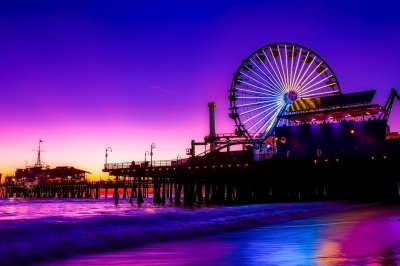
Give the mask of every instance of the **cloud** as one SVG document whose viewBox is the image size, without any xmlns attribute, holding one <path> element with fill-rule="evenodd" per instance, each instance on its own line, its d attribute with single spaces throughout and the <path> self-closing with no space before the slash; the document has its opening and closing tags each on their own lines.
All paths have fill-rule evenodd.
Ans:
<svg viewBox="0 0 400 266">
<path fill-rule="evenodd" d="M 153 84 L 151 84 L 145 81 L 137 79 L 134 80 L 138 83 L 141 84 L 142 84 L 148 87 L 149 88 L 160 91 L 166 93 L 170 94 L 179 95 L 179 93 L 178 92 L 166 89 Z"/>
</svg>

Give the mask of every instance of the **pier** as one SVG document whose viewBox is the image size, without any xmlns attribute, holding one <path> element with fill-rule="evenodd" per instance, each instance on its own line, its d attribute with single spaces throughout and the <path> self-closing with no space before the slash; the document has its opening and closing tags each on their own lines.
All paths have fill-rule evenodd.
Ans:
<svg viewBox="0 0 400 266">
<path fill-rule="evenodd" d="M 261 161 L 229 163 L 210 163 L 205 161 L 198 164 L 182 163 L 175 161 L 155 161 L 152 166 L 140 164 L 124 163 L 112 163 L 104 165 L 103 172 L 108 172 L 115 180 L 106 182 L 84 182 L 72 184 L 65 184 L 59 183 L 29 186 L 20 186 L 4 184 L 0 186 L 0 197 L 53 198 L 84 198 L 97 199 L 101 197 L 101 190 L 105 192 L 103 198 L 114 198 L 115 202 L 125 199 L 131 203 L 142 204 L 144 198 L 152 197 L 154 203 L 162 203 L 171 202 L 178 204 L 211 203 L 215 204 L 302 201 L 340 200 L 340 199 L 380 201 L 398 201 L 400 197 L 400 176 L 398 170 L 399 154 L 389 154 L 376 156 L 363 155 L 357 156 L 323 157 L 300 159 L 288 159 L 284 160 L 276 159 Z"/>
</svg>

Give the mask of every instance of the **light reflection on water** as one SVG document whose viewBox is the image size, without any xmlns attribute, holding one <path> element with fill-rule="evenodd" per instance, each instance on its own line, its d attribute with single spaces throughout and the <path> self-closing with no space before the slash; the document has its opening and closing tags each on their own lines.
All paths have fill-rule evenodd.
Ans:
<svg viewBox="0 0 400 266">
<path fill-rule="evenodd" d="M 62 219 L 66 218 L 83 219 L 93 217 L 99 217 L 112 214 L 120 216 L 129 215 L 129 216 L 134 215 L 136 211 L 138 216 L 144 211 L 150 213 L 154 213 L 156 209 L 162 208 L 162 206 L 152 203 L 152 199 L 148 198 L 145 198 L 145 203 L 141 205 L 133 204 L 129 204 L 127 199 L 120 199 L 118 207 L 114 203 L 114 199 L 113 198 L 93 200 L 95 199 L 79 199 L 29 198 L 0 198 L 0 220 L 18 220 L 39 219 L 51 217 Z M 171 207 L 171 211 L 175 210 Z"/>
<path fill-rule="evenodd" d="M 57 261 L 57 265 L 148 265 L 153 266 L 170 265 L 319 265 L 400 265 L 400 205 L 386 205 L 369 207 L 318 217 L 251 229 L 185 240 L 152 244 L 142 247 L 116 252 L 93 255 L 87 255 L 60 262 Z"/>
</svg>

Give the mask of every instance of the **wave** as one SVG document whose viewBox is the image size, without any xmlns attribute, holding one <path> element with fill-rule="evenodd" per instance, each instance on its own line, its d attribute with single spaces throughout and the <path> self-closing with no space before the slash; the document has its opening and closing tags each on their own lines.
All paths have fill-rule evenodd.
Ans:
<svg viewBox="0 0 400 266">
<path fill-rule="evenodd" d="M 343 202 L 314 202 L 312 203 L 293 203 L 208 207 L 187 208 L 166 206 L 159 208 L 144 208 L 138 212 L 131 213 L 127 210 L 121 213 L 79 219 L 53 216 L 39 219 L 15 220 L 2 221 L 0 225 L 0 264 L 5 266 L 16 265 L 28 265 L 40 262 L 64 258 L 79 254 L 112 250 L 143 245 L 147 243 L 163 241 L 177 240 L 235 230 L 244 229 L 322 215 L 349 209 L 359 205 Z"/>
</svg>

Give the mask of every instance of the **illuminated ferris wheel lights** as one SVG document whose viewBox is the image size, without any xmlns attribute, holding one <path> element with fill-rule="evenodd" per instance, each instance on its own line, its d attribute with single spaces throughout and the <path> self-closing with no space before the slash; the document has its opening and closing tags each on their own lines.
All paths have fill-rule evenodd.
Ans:
<svg viewBox="0 0 400 266">
<path fill-rule="evenodd" d="M 245 104 L 234 106 L 238 108 L 239 108 L 251 106 L 256 105 L 260 105 L 260 104 L 272 102 L 273 101 L 264 101 L 260 102 L 257 102 Z"/>
<path fill-rule="evenodd" d="M 276 101 L 271 102 L 273 103 L 270 102 L 270 104 L 266 104 L 260 107 L 253 109 L 247 111 L 240 114 L 240 116 L 244 115 L 248 113 L 254 112 L 255 111 L 269 106 L 277 104 L 276 103 Z"/>
<path fill-rule="evenodd" d="M 248 71 L 252 69 L 253 67 L 254 66 L 248 64 L 243 66 L 243 70 Z"/>
<path fill-rule="evenodd" d="M 280 86 L 276 84 L 280 83 L 278 82 L 276 83 L 272 81 L 266 73 L 264 73 L 264 72 L 252 59 L 251 61 L 262 73 L 264 75 L 269 78 L 272 83 L 273 83 L 278 87 Z M 274 86 L 271 84 L 266 80 L 259 74 L 253 70 L 251 72 L 255 74 L 256 76 L 260 78 L 271 86 Z M 266 65 L 263 62 L 261 63 L 264 65 Z M 269 71 L 267 67 L 266 69 Z"/>
<path fill-rule="evenodd" d="M 261 127 L 253 134 L 257 135 L 261 132 L 263 128 L 267 127 L 266 130 L 268 130 L 271 125 L 272 120 L 276 120 L 275 119 L 278 114 L 278 112 L 275 112 Z M 278 110 L 279 110 L 281 106 L 279 106 L 279 107 L 269 113 L 268 115 L 272 113 L 273 111 Z"/>
<path fill-rule="evenodd" d="M 242 91 L 249 94 L 264 95 L 271 95 L 269 94 L 260 92 L 247 89 L 245 89 L 237 88 L 238 93 L 240 90 L 240 92 Z"/>
<path fill-rule="evenodd" d="M 254 96 L 237 96 L 238 99 L 270 99 L 275 97 L 268 97 L 264 96 L 260 97 Z"/>
<path fill-rule="evenodd" d="M 315 70 L 312 70 L 306 78 L 301 80 L 300 84 L 297 85 L 297 88 L 300 90 L 302 86 L 302 83 L 306 82 L 314 73 L 313 72 L 324 62 L 320 62 L 314 69 Z M 315 77 L 314 78 L 314 79 L 318 77 L 321 74 L 319 74 Z M 308 71 L 308 70 L 309 69 L 305 70 Z M 308 84 L 309 83 L 305 84 L 308 85 Z"/>
<path fill-rule="evenodd" d="M 309 84 L 325 72 L 327 69 L 323 71 L 316 76 L 308 82 L 306 84 L 302 85 L 302 89 L 304 90 L 308 89 L 305 87 Z M 324 79 L 315 83 L 311 87 L 316 85 L 331 77 L 333 77 L 333 75 L 331 75 Z"/>
<path fill-rule="evenodd" d="M 295 85 L 297 88 L 302 82 L 304 77 L 309 70 L 312 65 L 313 64 L 309 64 L 309 65 L 305 71 L 302 76 Z M 316 55 L 312 60 L 312 62 L 314 62 L 316 57 Z"/>
<path fill-rule="evenodd" d="M 282 91 L 285 89 L 280 85 L 279 85 L 269 78 L 267 74 L 265 73 L 264 72 L 258 65 L 256 65 L 257 67 L 262 73 L 264 75 L 270 79 L 271 83 L 270 83 L 266 80 L 256 73 L 254 73 L 264 81 L 270 85 L 268 86 L 275 87 L 277 91 Z M 264 66 L 266 65 L 262 62 L 262 63 Z M 268 70 L 269 72 L 268 68 L 264 67 Z M 271 84 L 272 83 L 274 84 Z"/>
<path fill-rule="evenodd" d="M 298 73 L 297 71 L 297 66 L 296 69 L 295 73 L 296 73 L 297 73 L 297 75 L 295 74 L 294 84 L 296 86 L 297 83 L 303 70 L 305 63 L 303 62 L 299 71 Z M 297 65 L 300 61 L 300 53 L 298 58 Z M 309 53 L 308 51 L 307 55 L 307 57 Z"/>
<path fill-rule="evenodd" d="M 256 85 L 249 82 L 242 81 L 242 83 L 258 89 L 263 90 L 269 92 L 273 93 L 271 94 L 276 94 L 276 92 L 269 91 L 261 87 Z"/>
<path fill-rule="evenodd" d="M 273 57 L 274 63 L 275 61 L 276 70 L 277 70 L 282 84 L 286 91 L 286 88 L 287 90 L 286 84 L 283 79 L 283 77 L 279 69 L 278 64 L 276 58 L 277 57 Z M 272 50 L 270 47 L 271 52 L 272 54 Z"/>
<path fill-rule="evenodd" d="M 276 50 L 272 50 L 272 47 L 270 52 L 273 57 L 278 57 L 279 56 L 279 52 Z"/>
<path fill-rule="evenodd" d="M 248 129 L 250 130 L 255 126 L 260 123 L 263 119 L 262 117 L 260 120 L 259 120 Z M 266 115 L 268 115 L 275 111 L 279 109 L 280 105 L 279 105 L 275 107 L 271 112 Z M 255 134 L 257 135 L 259 133 L 257 130 Z M 264 127 L 266 123 L 261 127 L 260 128 L 260 129 Z"/>
<path fill-rule="evenodd" d="M 336 85 L 336 83 L 334 82 L 327 82 L 326 85 L 330 87 L 332 87 Z"/>
<path fill-rule="evenodd" d="M 317 82 L 310 86 L 306 87 L 304 87 L 308 85 L 309 84 L 304 85 L 303 92 L 323 82 L 326 80 L 331 78 L 332 77 L 334 76 L 332 75 L 329 76 Z"/>
<path fill-rule="evenodd" d="M 242 122 L 245 123 L 253 119 L 254 118 L 259 116 L 272 109 L 273 108 L 277 108 L 275 103 L 275 106 L 273 106 L 255 115 L 244 121 Z"/>
<path fill-rule="evenodd" d="M 244 74 L 244 75 L 257 82 L 260 83 L 260 84 L 265 86 L 265 88 L 262 88 L 256 85 L 251 83 L 253 85 L 262 90 L 264 90 L 272 93 L 276 93 L 276 90 L 273 89 L 273 87 L 270 87 L 255 79 L 251 77 Z M 241 83 L 244 83 L 250 85 L 250 84 L 245 82 L 242 80 L 241 79 Z"/>
<path fill-rule="evenodd" d="M 274 79 L 274 82 L 272 83 L 276 84 L 276 86 L 280 88 L 281 91 L 285 91 L 285 88 L 283 84 L 279 79 L 277 76 L 275 69 L 273 68 L 271 63 L 267 57 L 268 61 L 268 62 L 270 66 L 274 73 L 273 75 L 271 72 L 265 64 L 263 62 L 263 65 L 267 70 L 269 73 L 269 75 L 266 75 L 271 81 L 272 82 L 271 78 L 268 76 L 272 76 L 272 79 Z"/>
<path fill-rule="evenodd" d="M 305 47 L 288 43 L 279 43 L 262 47 L 245 59 L 234 76 L 230 91 L 231 107 L 231 118 L 234 118 L 237 126 L 239 125 L 245 137 L 249 139 L 253 139 L 259 137 L 266 138 L 271 134 L 275 127 L 281 123 L 280 114 L 284 113 L 289 106 L 300 97 L 310 98 L 325 95 L 332 95 L 340 92 L 340 88 L 332 71 L 322 58 Z"/>
<path fill-rule="evenodd" d="M 304 90 L 299 94 L 305 94 L 313 92 L 324 88 L 331 87 L 327 85 L 325 85 L 320 87 L 319 87 L 312 90 Z"/>
</svg>

